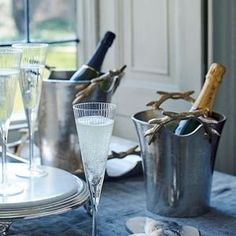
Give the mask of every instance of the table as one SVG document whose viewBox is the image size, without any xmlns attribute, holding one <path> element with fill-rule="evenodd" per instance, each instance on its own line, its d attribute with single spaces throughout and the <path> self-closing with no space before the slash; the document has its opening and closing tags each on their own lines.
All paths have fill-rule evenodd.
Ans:
<svg viewBox="0 0 236 236">
<path fill-rule="evenodd" d="M 201 232 L 201 236 L 223 236 L 225 235 L 232 236 L 236 235 L 236 177 L 225 174 L 216 171 L 213 176 L 213 182 L 211 202 L 211 208 L 209 212 L 201 216 L 192 218 L 170 218 L 157 216 L 147 211 L 145 204 L 145 197 L 143 177 L 141 175 L 132 177 L 105 181 L 100 203 L 98 225 L 99 236 L 124 236 L 129 234 L 126 230 L 125 225 L 126 221 L 130 218 L 138 216 L 148 216 L 157 219 L 163 219 L 172 220 L 178 223 L 191 225 L 198 228 Z M 13 223 L 8 232 L 8 235 L 15 236 L 64 236 L 75 236 L 79 235 L 86 236 L 91 236 L 91 218 L 87 213 L 83 207 L 62 214 L 33 219 L 23 220 L 18 220 Z"/>
</svg>

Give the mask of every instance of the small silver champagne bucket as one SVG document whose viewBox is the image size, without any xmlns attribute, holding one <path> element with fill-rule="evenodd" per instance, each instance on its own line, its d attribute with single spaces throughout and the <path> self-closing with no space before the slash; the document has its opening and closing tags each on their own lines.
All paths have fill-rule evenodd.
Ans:
<svg viewBox="0 0 236 236">
<path fill-rule="evenodd" d="M 140 143 L 144 172 L 146 193 L 147 209 L 152 212 L 161 215 L 171 217 L 191 217 L 200 215 L 206 212 L 209 207 L 212 178 L 216 153 L 220 136 L 215 134 L 209 138 L 203 125 L 199 127 L 190 134 L 179 136 L 170 131 L 168 126 L 173 124 L 168 124 L 160 129 L 154 136 L 154 141 L 149 144 L 149 138 L 144 136 L 145 132 L 154 126 L 147 122 L 151 119 L 156 118 L 158 114 L 156 110 L 147 110 L 135 114 L 132 118 L 134 122 Z M 223 115 L 217 113 L 213 113 L 213 117 L 218 121 L 215 125 L 211 124 L 220 135 L 226 119 Z"/>
<path fill-rule="evenodd" d="M 76 88 L 77 85 L 88 84 L 88 81 L 83 81 L 73 82 L 68 80 L 75 71 L 52 71 L 48 80 L 43 81 L 42 93 L 41 98 L 38 115 L 38 143 L 42 164 L 60 168 L 76 174 L 83 174 L 83 169 L 77 134 L 72 106 L 72 103 L 78 90 Z M 113 94 L 118 86 L 119 82 L 118 79 L 113 83 L 111 84 L 109 90 L 105 91 L 101 90 L 99 86 L 94 89 L 89 97 L 83 99 L 81 102 L 93 101 L 110 102 Z"/>
</svg>

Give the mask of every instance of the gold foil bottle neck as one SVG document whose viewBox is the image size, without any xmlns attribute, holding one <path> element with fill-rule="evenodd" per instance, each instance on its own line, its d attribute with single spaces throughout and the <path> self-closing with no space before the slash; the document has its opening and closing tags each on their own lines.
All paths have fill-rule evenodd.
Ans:
<svg viewBox="0 0 236 236">
<path fill-rule="evenodd" d="M 226 70 L 224 66 L 220 64 L 216 63 L 213 63 L 210 67 L 206 76 L 206 78 L 212 78 L 218 82 L 219 84 L 222 81 L 223 77 L 224 74 Z"/>
</svg>

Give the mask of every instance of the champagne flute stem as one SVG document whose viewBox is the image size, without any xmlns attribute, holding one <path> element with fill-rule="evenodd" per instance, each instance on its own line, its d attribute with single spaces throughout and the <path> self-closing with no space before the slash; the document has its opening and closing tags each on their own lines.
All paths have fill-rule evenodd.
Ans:
<svg viewBox="0 0 236 236">
<path fill-rule="evenodd" d="M 7 139 L 8 129 L 5 127 L 1 127 L 2 139 L 2 184 L 6 184 L 7 182 L 7 168 L 6 164 L 7 166 L 6 159 Z"/>
<path fill-rule="evenodd" d="M 34 165 L 34 158 L 33 160 L 34 154 L 34 131 L 33 126 L 34 128 L 34 122 L 32 118 L 32 112 L 33 111 L 29 110 L 27 112 L 28 121 L 29 137 L 29 170 L 33 170 L 32 169 Z"/>
<path fill-rule="evenodd" d="M 97 211 L 96 207 L 93 207 L 92 222 L 92 236 L 96 236 L 97 228 Z"/>
<path fill-rule="evenodd" d="M 30 124 L 29 127 L 29 168 L 31 171 L 34 165 L 34 159 L 33 161 L 34 153 L 34 134 L 32 124 Z"/>
<path fill-rule="evenodd" d="M 92 236 L 96 236 L 97 234 L 97 220 L 98 206 L 99 198 L 97 190 L 97 186 L 90 186 L 89 188 L 91 200 L 92 206 Z"/>
</svg>

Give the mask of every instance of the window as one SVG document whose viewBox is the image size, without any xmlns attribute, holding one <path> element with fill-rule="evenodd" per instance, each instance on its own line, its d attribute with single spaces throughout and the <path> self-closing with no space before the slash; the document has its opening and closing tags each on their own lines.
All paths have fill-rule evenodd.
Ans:
<svg viewBox="0 0 236 236">
<path fill-rule="evenodd" d="M 76 25 L 77 13 L 77 0 L 7 0 L 9 1 L 0 0 L 0 46 L 9 46 L 13 43 L 20 42 L 45 42 L 49 44 L 47 60 L 46 64 L 52 67 L 70 69 L 75 69 L 77 62 L 77 46 L 79 42 Z M 15 110 L 14 108 L 15 113 L 22 114 L 23 108 L 19 88 L 17 96 Z"/>
</svg>

